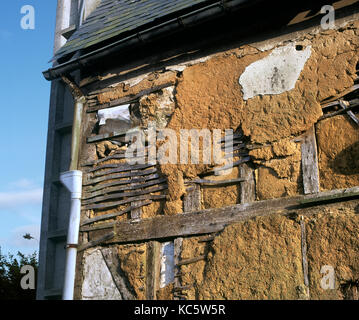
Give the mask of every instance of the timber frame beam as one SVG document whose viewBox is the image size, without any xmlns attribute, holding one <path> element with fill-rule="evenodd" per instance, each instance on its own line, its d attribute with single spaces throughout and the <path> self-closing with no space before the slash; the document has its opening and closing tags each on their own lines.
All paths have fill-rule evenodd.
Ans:
<svg viewBox="0 0 359 320">
<path fill-rule="evenodd" d="M 322 205 L 327 203 L 348 201 L 354 199 L 359 199 L 359 186 L 351 188 L 327 191 L 289 198 L 281 198 L 269 200 L 259 201 L 220 208 L 204 210 L 168 216 L 163 216 L 133 221 L 129 221 L 119 222 L 110 226 L 108 230 L 114 232 L 114 236 L 105 242 L 106 244 L 115 243 L 123 243 L 144 242 L 152 240 L 168 239 L 189 236 L 212 233 L 221 231 L 228 225 L 238 222 L 248 220 L 257 216 L 271 215 L 277 213 L 285 215 L 295 214 L 299 214 L 308 208 Z M 92 231 L 89 227 L 86 231 Z"/>
</svg>

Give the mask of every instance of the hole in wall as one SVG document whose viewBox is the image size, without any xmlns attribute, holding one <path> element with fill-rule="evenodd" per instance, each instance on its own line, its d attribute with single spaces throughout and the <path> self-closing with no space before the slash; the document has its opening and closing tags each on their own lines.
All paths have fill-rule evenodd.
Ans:
<svg viewBox="0 0 359 320">
<path fill-rule="evenodd" d="M 298 51 L 302 51 L 304 49 L 303 45 L 296 45 L 296 50 Z"/>
<path fill-rule="evenodd" d="M 357 280 L 350 280 L 340 285 L 340 289 L 344 297 L 344 300 L 359 300 L 359 279 Z"/>
</svg>

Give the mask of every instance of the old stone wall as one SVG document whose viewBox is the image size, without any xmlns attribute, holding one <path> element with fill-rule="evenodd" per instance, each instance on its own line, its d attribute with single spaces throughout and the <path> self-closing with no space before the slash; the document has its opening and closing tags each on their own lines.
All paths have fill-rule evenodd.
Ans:
<svg viewBox="0 0 359 320">
<path fill-rule="evenodd" d="M 301 195 L 305 193 L 305 177 L 303 169 L 303 136 L 314 128 L 318 161 L 312 164 L 318 168 L 320 191 L 347 188 L 359 185 L 359 127 L 351 115 L 343 114 L 327 117 L 331 112 L 338 111 L 341 106 L 332 102 L 340 99 L 344 101 L 357 99 L 359 48 L 359 21 L 350 19 L 332 31 L 317 28 L 263 44 L 245 45 L 174 66 L 165 66 L 157 70 L 89 92 L 81 158 L 81 165 L 84 172 L 83 227 L 83 245 L 90 244 L 96 248 L 87 249 L 82 262 L 82 298 L 97 297 L 103 292 L 102 299 L 145 299 L 150 297 L 150 287 L 157 299 L 337 299 L 353 298 L 353 289 L 359 282 L 358 239 L 358 201 L 328 204 L 288 216 L 280 214 L 257 218 L 228 226 L 208 239 L 208 235 L 181 238 L 180 252 L 170 253 L 156 272 L 151 272 L 153 266 L 147 243 L 109 245 L 114 250 L 119 279 L 108 280 L 108 272 L 103 270 L 104 258 L 101 254 L 101 243 L 96 241 L 111 231 L 116 222 L 184 214 L 192 204 L 192 211 L 229 206 L 240 203 Z M 147 140 L 151 124 L 158 129 L 173 129 L 179 144 L 181 129 L 187 129 L 234 130 L 235 150 L 230 154 L 221 154 L 234 161 L 236 167 L 221 175 L 215 174 L 216 163 L 182 164 L 141 163 L 129 165 L 124 153 L 131 147 L 124 137 L 125 131 L 143 129 Z M 322 266 L 333 266 L 336 285 L 332 288 L 322 289 Z M 211 184 L 200 184 L 197 205 L 189 200 L 189 189 L 200 179 L 215 182 Z M 100 124 L 98 111 L 123 106 L 116 113 Z M 163 275 L 163 285 L 156 284 L 151 277 L 165 272 L 164 268 L 172 268 L 175 272 Z M 99 279 L 105 279 L 107 284 L 101 291 L 97 289 Z M 180 259 L 189 263 L 176 265 L 170 255 Z M 169 140 L 157 141 L 158 149 Z M 201 152 L 205 149 L 203 141 L 200 145 Z M 184 143 L 193 147 L 192 141 Z"/>
</svg>

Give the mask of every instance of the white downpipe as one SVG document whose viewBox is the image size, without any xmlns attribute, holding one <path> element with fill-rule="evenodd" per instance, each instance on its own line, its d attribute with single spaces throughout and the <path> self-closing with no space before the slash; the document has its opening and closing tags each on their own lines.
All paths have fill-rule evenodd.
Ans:
<svg viewBox="0 0 359 320">
<path fill-rule="evenodd" d="M 66 256 L 65 277 L 64 284 L 62 300 L 73 300 L 74 292 L 75 277 L 76 267 L 77 249 L 79 233 L 80 219 L 81 206 L 82 186 L 82 172 L 77 170 L 65 172 L 60 175 L 60 181 L 67 189 L 71 194 L 71 204 L 69 224 L 67 239 L 66 252 Z"/>
<path fill-rule="evenodd" d="M 82 171 L 77 170 L 80 146 L 81 129 L 83 105 L 85 101 L 84 97 L 76 98 L 72 134 L 71 156 L 70 171 L 64 172 L 60 174 L 60 180 L 61 182 L 71 194 L 71 205 L 68 229 L 66 251 L 66 255 L 65 276 L 62 300 L 73 300 L 76 269 L 76 262 L 79 233 L 81 210 L 82 185 Z"/>
</svg>

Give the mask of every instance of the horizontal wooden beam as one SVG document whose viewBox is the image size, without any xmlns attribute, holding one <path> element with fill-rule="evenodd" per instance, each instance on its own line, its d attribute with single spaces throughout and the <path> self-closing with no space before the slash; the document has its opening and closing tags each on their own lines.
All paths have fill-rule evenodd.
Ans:
<svg viewBox="0 0 359 320">
<path fill-rule="evenodd" d="M 168 87 L 173 86 L 173 82 L 167 82 L 167 83 L 144 90 L 143 90 L 136 94 L 131 94 L 127 96 L 114 100 L 111 101 L 111 102 L 87 108 L 87 112 L 89 113 L 104 109 L 113 107 L 118 105 L 131 103 L 140 98 L 144 95 L 147 95 L 158 91 Z M 110 91 L 112 90 L 107 90 Z"/>
<path fill-rule="evenodd" d="M 112 239 L 114 236 L 114 232 L 111 232 L 101 237 L 83 244 L 78 247 L 78 252 L 80 252 L 89 248 L 93 247 L 97 245 L 99 245 L 107 241 L 108 240 Z"/>
<path fill-rule="evenodd" d="M 115 236 L 108 243 L 127 243 L 141 241 L 147 241 L 155 239 L 172 238 L 217 232 L 223 230 L 227 225 L 249 219 L 258 216 L 270 215 L 276 213 L 288 214 L 290 211 L 317 205 L 329 201 L 345 201 L 350 199 L 359 197 L 359 187 L 323 192 L 301 196 L 260 201 L 245 204 L 241 204 L 222 208 L 208 209 L 200 211 L 169 216 L 162 216 L 134 221 L 119 222 L 114 226 Z"/>
<path fill-rule="evenodd" d="M 191 264 L 202 260 L 204 260 L 208 257 L 205 255 L 200 255 L 202 256 L 195 257 L 193 258 L 180 260 L 176 265 L 177 267 L 179 266 Z"/>
</svg>

